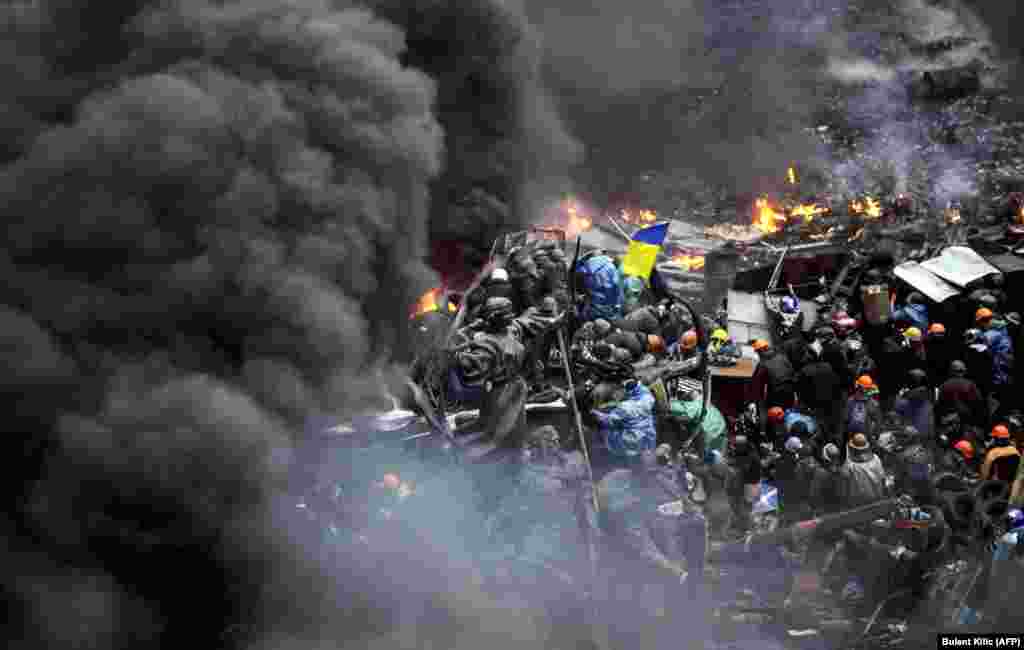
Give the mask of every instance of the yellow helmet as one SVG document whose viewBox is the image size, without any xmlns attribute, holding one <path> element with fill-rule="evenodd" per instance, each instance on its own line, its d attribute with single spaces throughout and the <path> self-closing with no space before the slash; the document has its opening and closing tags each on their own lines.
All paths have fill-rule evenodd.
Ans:
<svg viewBox="0 0 1024 650">
<path fill-rule="evenodd" d="M 730 339 L 727 331 L 721 328 L 717 328 L 719 329 L 715 329 L 711 335 L 711 340 L 719 342 L 726 342 Z"/>
</svg>

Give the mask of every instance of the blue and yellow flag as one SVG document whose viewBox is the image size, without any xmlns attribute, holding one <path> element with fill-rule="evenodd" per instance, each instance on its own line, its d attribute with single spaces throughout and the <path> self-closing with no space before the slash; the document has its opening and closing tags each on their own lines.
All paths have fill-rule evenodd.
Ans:
<svg viewBox="0 0 1024 650">
<path fill-rule="evenodd" d="M 650 278 L 658 255 L 667 236 L 669 226 L 669 222 L 661 222 L 641 229 L 635 232 L 630 241 L 628 249 L 622 263 L 622 271 L 624 275 L 640 277 L 646 280 Z"/>
</svg>

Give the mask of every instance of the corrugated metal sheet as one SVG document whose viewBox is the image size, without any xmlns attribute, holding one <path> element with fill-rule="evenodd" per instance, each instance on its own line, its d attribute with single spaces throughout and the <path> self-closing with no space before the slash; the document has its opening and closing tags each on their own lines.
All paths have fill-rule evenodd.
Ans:
<svg viewBox="0 0 1024 650">
<path fill-rule="evenodd" d="M 980 255 L 970 248 L 959 246 L 952 246 L 943 250 L 939 256 L 926 261 L 921 264 L 924 269 L 954 285 L 962 288 L 975 281 L 990 275 L 1000 273 L 999 269 L 990 264 Z"/>
<path fill-rule="evenodd" d="M 921 265 L 911 260 L 895 267 L 894 275 L 935 302 L 940 303 L 960 293 L 959 289 L 943 279 L 932 273 Z"/>
<path fill-rule="evenodd" d="M 752 340 L 760 338 L 772 340 L 772 330 L 770 316 L 765 308 L 763 294 L 759 293 L 750 293 L 732 290 L 728 291 L 728 308 L 729 332 L 735 342 L 740 345 Z"/>
</svg>

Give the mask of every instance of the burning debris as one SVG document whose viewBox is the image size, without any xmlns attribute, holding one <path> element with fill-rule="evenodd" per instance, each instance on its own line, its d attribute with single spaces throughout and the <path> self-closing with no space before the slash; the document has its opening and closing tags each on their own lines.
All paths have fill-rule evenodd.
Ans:
<svg viewBox="0 0 1024 650">
<path fill-rule="evenodd" d="M 455 314 L 458 310 L 457 306 L 450 300 L 445 301 L 445 293 L 443 288 L 438 287 L 431 289 L 426 292 L 417 300 L 413 309 L 410 315 L 410 319 L 414 319 L 425 314 L 441 311 L 441 301 L 447 302 L 447 312 Z"/>
<path fill-rule="evenodd" d="M 655 223 L 658 219 L 657 215 L 654 211 L 646 210 L 634 211 L 623 209 L 620 213 L 621 220 L 626 223 L 638 226 L 645 226 Z"/>
<path fill-rule="evenodd" d="M 850 212 L 868 219 L 879 219 L 882 215 L 882 209 L 880 204 L 872 197 L 868 196 L 861 199 L 856 199 L 851 202 L 849 206 Z"/>
</svg>

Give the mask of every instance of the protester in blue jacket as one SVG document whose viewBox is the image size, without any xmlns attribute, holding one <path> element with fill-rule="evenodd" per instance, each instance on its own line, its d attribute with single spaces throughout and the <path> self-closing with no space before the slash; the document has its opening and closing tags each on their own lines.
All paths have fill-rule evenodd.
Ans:
<svg viewBox="0 0 1024 650">
<path fill-rule="evenodd" d="M 655 399 L 649 388 L 634 380 L 630 380 L 625 387 L 625 398 L 606 410 L 595 408 L 591 412 L 598 424 L 604 445 L 614 460 L 627 462 L 635 460 L 645 451 L 653 451 L 656 445 L 656 434 L 654 413 Z"/>
</svg>

